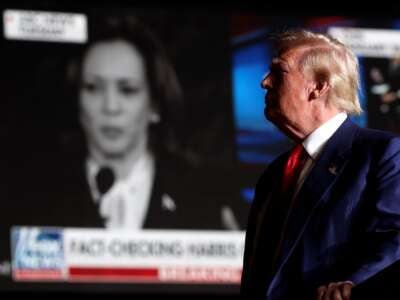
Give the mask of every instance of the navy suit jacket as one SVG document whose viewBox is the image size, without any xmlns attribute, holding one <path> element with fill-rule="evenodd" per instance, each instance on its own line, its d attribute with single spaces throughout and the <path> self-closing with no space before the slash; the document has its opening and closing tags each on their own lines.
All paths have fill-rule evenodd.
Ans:
<svg viewBox="0 0 400 300">
<path fill-rule="evenodd" d="M 361 128 L 347 119 L 329 140 L 297 195 L 296 204 L 290 218 L 281 256 L 276 268 L 271 271 L 269 263 L 271 254 L 276 245 L 271 241 L 268 229 L 274 228 L 276 221 L 273 210 L 274 202 L 279 202 L 279 197 L 272 197 L 272 192 L 278 189 L 283 168 L 289 153 L 283 154 L 271 164 L 257 182 L 255 198 L 250 211 L 246 236 L 241 292 L 246 297 L 274 300 L 279 299 L 290 299 L 290 292 L 294 291 L 297 298 L 305 298 L 314 299 L 317 286 L 331 282 L 351 280 L 358 286 L 393 264 L 400 259 L 400 138 L 385 132 Z"/>
</svg>

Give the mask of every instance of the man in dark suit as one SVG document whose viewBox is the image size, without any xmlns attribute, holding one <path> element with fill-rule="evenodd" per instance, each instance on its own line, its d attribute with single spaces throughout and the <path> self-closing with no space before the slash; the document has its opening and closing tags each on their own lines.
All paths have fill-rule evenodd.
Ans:
<svg viewBox="0 0 400 300">
<path fill-rule="evenodd" d="M 262 81 L 261 86 L 267 90 L 265 116 L 297 144 L 293 151 L 282 155 L 272 162 L 257 183 L 255 198 L 250 211 L 247 228 L 241 291 L 243 296 L 252 299 L 276 300 L 281 299 L 356 299 L 357 290 L 362 291 L 362 287 L 390 269 L 393 276 L 393 267 L 400 257 L 400 138 L 385 132 L 360 128 L 351 122 L 348 115 L 361 113 L 358 95 L 359 77 L 357 59 L 345 45 L 326 35 L 301 30 L 286 32 L 277 36 L 276 43 L 277 56 L 272 60 L 269 72 Z"/>
</svg>

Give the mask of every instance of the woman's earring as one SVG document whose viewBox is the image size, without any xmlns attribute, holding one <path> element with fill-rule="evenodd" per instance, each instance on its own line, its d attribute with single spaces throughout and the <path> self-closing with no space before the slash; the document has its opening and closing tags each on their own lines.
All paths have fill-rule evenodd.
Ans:
<svg viewBox="0 0 400 300">
<path fill-rule="evenodd" d="M 150 123 L 156 124 L 160 122 L 161 119 L 159 114 L 154 112 L 153 111 L 150 115 L 149 119 Z"/>
</svg>

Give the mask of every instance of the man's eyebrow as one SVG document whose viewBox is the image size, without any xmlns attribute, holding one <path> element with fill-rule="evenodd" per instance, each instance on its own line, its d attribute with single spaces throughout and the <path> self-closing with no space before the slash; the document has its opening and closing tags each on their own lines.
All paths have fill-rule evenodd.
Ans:
<svg viewBox="0 0 400 300">
<path fill-rule="evenodd" d="M 287 62 L 286 61 L 281 59 L 281 58 L 276 57 L 272 59 L 271 63 L 271 67 L 276 67 L 274 68 L 285 66 L 287 65 Z"/>
<path fill-rule="evenodd" d="M 272 60 L 271 64 L 272 64 L 276 65 L 281 63 L 282 61 L 280 58 L 276 57 L 275 56 Z"/>
</svg>

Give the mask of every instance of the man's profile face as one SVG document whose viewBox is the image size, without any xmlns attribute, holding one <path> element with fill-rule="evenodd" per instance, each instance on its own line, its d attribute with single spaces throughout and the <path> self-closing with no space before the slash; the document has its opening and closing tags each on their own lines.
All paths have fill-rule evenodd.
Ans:
<svg viewBox="0 0 400 300">
<path fill-rule="evenodd" d="M 298 59 L 303 49 L 296 48 L 283 53 L 273 59 L 270 67 L 270 71 L 262 81 L 261 86 L 267 90 L 265 98 L 266 106 L 264 112 L 266 118 L 272 122 L 283 131 L 288 134 L 292 133 L 292 128 L 298 128 L 304 121 L 310 104 L 309 97 L 309 93 L 312 81 L 308 79 L 298 67 Z"/>
</svg>

